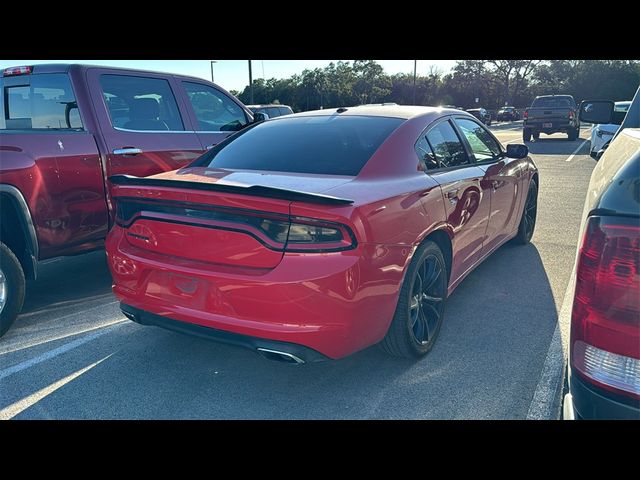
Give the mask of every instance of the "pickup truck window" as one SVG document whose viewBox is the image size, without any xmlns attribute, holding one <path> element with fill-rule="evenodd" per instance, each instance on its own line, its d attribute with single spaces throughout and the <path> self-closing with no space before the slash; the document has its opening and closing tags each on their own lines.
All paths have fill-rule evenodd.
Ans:
<svg viewBox="0 0 640 480">
<path fill-rule="evenodd" d="M 568 108 L 573 106 L 571 102 L 568 98 L 558 98 L 549 97 L 545 98 L 538 98 L 534 100 L 531 106 L 533 108 Z"/>
<path fill-rule="evenodd" d="M 24 85 L 2 85 L 2 115 L 0 115 L 0 129 L 7 130 L 42 129 L 69 130 L 82 130 L 83 126 L 69 78 L 66 74 L 43 74 L 26 77 Z"/>
<path fill-rule="evenodd" d="M 173 93 L 167 80 L 159 78 L 105 74 L 99 77 L 105 103 L 110 116 L 112 126 L 119 129 L 138 131 L 184 131 L 184 125 Z"/>
<path fill-rule="evenodd" d="M 228 131 L 235 131 L 240 129 L 247 124 L 247 118 L 242 108 L 220 91 L 206 85 L 192 82 L 183 82 L 186 91 L 191 104 L 195 112 L 197 121 L 198 131 L 207 131 L 211 132 Z"/>
</svg>

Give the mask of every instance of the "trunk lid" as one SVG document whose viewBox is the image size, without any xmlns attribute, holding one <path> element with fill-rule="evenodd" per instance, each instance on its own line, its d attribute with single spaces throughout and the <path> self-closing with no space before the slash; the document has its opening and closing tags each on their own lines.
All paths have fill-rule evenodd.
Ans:
<svg viewBox="0 0 640 480">
<path fill-rule="evenodd" d="M 310 203 L 348 205 L 350 200 L 323 195 L 323 192 L 350 181 L 353 177 L 225 170 L 201 167 L 194 167 L 143 178 L 115 176 L 110 179 L 115 186 L 114 194 L 117 204 L 117 222 L 125 231 L 126 240 L 131 246 L 143 251 L 195 261 L 239 267 L 268 269 L 276 267 L 282 258 L 288 235 L 290 219 L 290 205 L 294 200 Z"/>
</svg>

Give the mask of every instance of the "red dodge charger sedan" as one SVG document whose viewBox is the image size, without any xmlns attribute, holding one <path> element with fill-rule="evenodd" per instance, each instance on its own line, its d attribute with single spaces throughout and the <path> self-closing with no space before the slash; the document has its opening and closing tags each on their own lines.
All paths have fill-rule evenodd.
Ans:
<svg viewBox="0 0 640 480">
<path fill-rule="evenodd" d="M 116 222 L 107 239 L 108 262 L 114 279 L 114 291 L 126 316 L 142 324 L 159 326 L 250 348 L 268 358 L 294 363 L 340 358 L 379 342 L 388 353 L 402 357 L 422 357 L 432 347 L 442 324 L 446 298 L 481 261 L 509 239 L 525 244 L 531 240 L 536 220 L 538 173 L 524 145 L 508 145 L 506 150 L 476 118 L 459 110 L 413 106 L 349 107 L 309 112 L 269 120 L 250 126 L 226 139 L 184 169 L 145 178 L 113 176 Z"/>
</svg>

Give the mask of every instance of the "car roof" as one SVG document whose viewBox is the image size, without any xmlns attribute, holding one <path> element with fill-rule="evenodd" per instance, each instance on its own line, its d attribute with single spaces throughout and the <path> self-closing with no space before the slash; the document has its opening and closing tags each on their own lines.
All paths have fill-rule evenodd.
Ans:
<svg viewBox="0 0 640 480">
<path fill-rule="evenodd" d="M 298 113 L 293 115 L 297 117 L 304 116 L 330 116 L 334 115 L 347 116 L 364 116 L 397 118 L 406 120 L 429 115 L 434 116 L 457 114 L 465 113 L 457 109 L 436 107 L 397 105 L 386 105 L 384 106 L 369 106 L 365 109 L 357 107 L 344 107 L 310 111 Z M 286 118 L 292 118 L 291 115 Z"/>
<path fill-rule="evenodd" d="M 284 104 L 253 104 L 251 105 L 245 105 L 249 108 L 256 108 L 275 107 L 285 107 L 292 108 L 288 105 Z"/>
<path fill-rule="evenodd" d="M 32 74 L 66 73 L 73 69 L 87 70 L 93 68 L 102 68 L 112 70 L 122 71 L 123 73 L 130 72 L 148 73 L 152 74 L 167 75 L 198 81 L 208 81 L 205 79 L 177 73 L 156 71 L 133 68 L 128 68 L 104 65 L 69 63 L 43 63 L 41 64 L 32 64 L 33 68 Z"/>
</svg>

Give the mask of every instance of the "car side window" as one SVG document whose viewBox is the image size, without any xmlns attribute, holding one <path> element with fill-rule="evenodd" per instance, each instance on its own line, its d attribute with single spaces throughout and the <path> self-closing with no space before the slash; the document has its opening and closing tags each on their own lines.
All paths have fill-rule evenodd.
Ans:
<svg viewBox="0 0 640 480">
<path fill-rule="evenodd" d="M 280 113 L 280 115 L 285 115 L 292 114 L 293 112 L 290 107 L 279 107 Z"/>
<path fill-rule="evenodd" d="M 247 124 L 247 120 L 244 110 L 236 103 L 226 95 L 220 91 L 212 87 L 202 84 L 190 82 L 183 82 L 189 100 L 195 112 L 198 131 L 238 131 Z"/>
<path fill-rule="evenodd" d="M 460 139 L 448 120 L 439 123 L 428 131 L 426 137 L 430 145 L 438 163 L 438 168 L 446 168 L 464 165 L 470 163 L 465 149 Z"/>
<path fill-rule="evenodd" d="M 278 107 L 268 107 L 266 110 L 266 112 L 270 119 L 271 118 L 275 118 L 281 115 Z"/>
<path fill-rule="evenodd" d="M 415 145 L 415 150 L 419 158 L 422 165 L 426 170 L 435 169 L 440 167 L 435 155 L 431 147 L 424 134 L 421 134 L 421 136 L 418 140 Z"/>
<path fill-rule="evenodd" d="M 498 144 L 484 127 L 473 121 L 468 119 L 456 118 L 455 122 L 469 143 L 476 162 L 490 161 L 495 160 L 501 156 L 501 150 Z"/>
<path fill-rule="evenodd" d="M 105 103 L 113 126 L 120 129 L 139 131 L 184 131 L 184 125 L 175 98 L 168 81 L 164 79 L 129 75 L 120 75 L 104 74 L 99 77 Z"/>
</svg>

